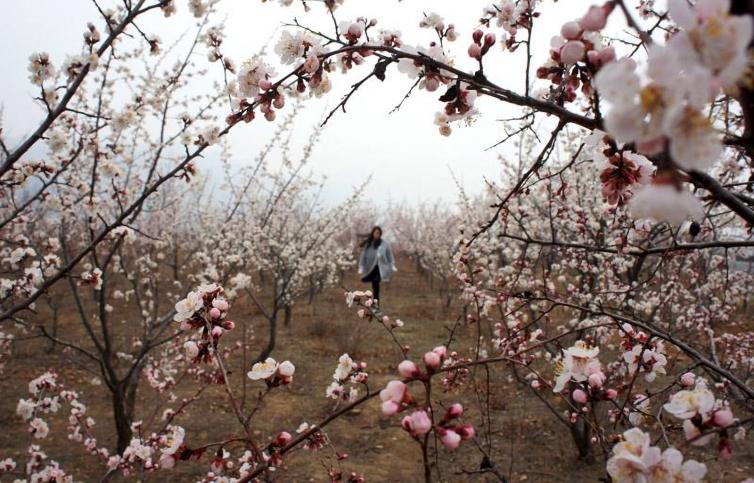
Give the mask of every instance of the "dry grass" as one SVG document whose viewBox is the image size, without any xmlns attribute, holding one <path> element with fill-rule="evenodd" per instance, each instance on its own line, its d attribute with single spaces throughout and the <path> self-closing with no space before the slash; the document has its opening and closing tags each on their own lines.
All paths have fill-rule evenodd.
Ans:
<svg viewBox="0 0 754 483">
<path fill-rule="evenodd" d="M 332 408 L 332 401 L 323 396 L 341 352 L 369 363 L 370 387 L 376 389 L 395 376 L 395 365 L 400 361 L 399 352 L 380 325 L 364 323 L 345 307 L 341 289 L 330 289 L 316 298 L 314 303 L 295 305 L 291 327 L 281 329 L 276 359 L 292 359 L 297 368 L 294 385 L 274 392 L 264 401 L 253 433 L 264 441 L 283 429 L 293 433 L 302 421 L 315 422 L 325 417 Z M 602 462 L 589 466 L 578 461 L 568 433 L 525 388 L 511 382 L 503 367 L 491 370 L 492 457 L 512 481 L 549 482 L 599 481 L 604 474 Z M 327 431 L 336 450 L 349 453 L 350 458 L 340 463 L 344 470 L 361 472 L 370 482 L 410 482 L 422 480 L 421 449 L 400 429 L 397 418 L 384 420 L 375 400 L 328 426 Z M 91 384 L 92 375 L 74 367 L 60 350 L 48 355 L 41 341 L 30 341 L 17 345 L 16 353 L 0 383 L 0 457 L 20 456 L 31 441 L 14 410 L 18 398 L 24 396 L 26 382 L 48 368 L 60 372 L 62 381 L 78 390 L 97 422 L 96 436 L 110 448 L 114 442 L 108 399 L 104 389 Z M 443 299 L 420 278 L 409 261 L 404 261 L 394 280 L 383 287 L 384 311 L 407 322 L 400 337 L 411 345 L 414 358 L 443 341 L 457 314 L 457 306 L 445 311 Z M 211 387 L 179 422 L 187 431 L 187 445 L 197 446 L 222 439 L 238 430 L 222 387 Z M 326 468 L 337 464 L 329 448 L 315 454 L 302 450 L 293 452 L 274 476 L 280 482 L 329 481 Z M 104 474 L 103 467 L 86 454 L 81 446 L 57 437 L 42 442 L 43 450 L 81 481 L 96 481 Z M 438 473 L 445 482 L 492 481 L 491 477 L 474 474 L 482 458 L 468 442 L 453 454 L 440 449 L 443 459 Z M 736 459 L 724 464 L 708 459 L 711 481 L 738 482 L 754 469 L 754 447 L 736 447 Z M 235 321 L 247 321 L 259 334 L 251 347 L 262 347 L 267 327 L 249 308 L 239 304 L 232 308 Z M 209 459 L 206 455 L 200 463 L 182 463 L 172 473 L 171 481 L 197 481 L 207 472 Z M 442 403 L 465 402 L 471 423 L 480 419 L 475 392 L 469 387 L 461 393 L 440 395 Z M 161 400 L 150 389 L 142 386 L 139 418 L 148 418 Z M 244 375 L 238 355 L 229 362 L 237 370 L 230 376 L 239 391 Z M 51 425 L 58 435 L 64 432 L 65 420 L 62 414 L 51 419 Z M 175 390 L 180 399 L 193 393 L 194 387 L 184 383 Z M 462 337 L 454 350 L 469 350 L 473 339 Z M 356 274 L 349 274 L 344 285 L 355 288 L 361 286 Z M 165 473 L 144 475 L 143 481 L 167 481 Z M 70 323 L 60 328 L 69 336 L 76 336 L 80 329 Z M 250 401 L 260 387 L 250 384 Z"/>
</svg>

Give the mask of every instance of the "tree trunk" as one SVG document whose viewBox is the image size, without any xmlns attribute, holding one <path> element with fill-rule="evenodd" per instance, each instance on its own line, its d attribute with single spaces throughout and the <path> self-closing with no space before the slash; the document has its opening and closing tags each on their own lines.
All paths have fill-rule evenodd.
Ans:
<svg viewBox="0 0 754 483">
<path fill-rule="evenodd" d="M 112 392 L 113 412 L 117 438 L 117 450 L 118 454 L 122 454 L 129 444 L 132 438 L 132 432 L 131 427 L 133 416 L 133 404 L 129 404 L 130 396 L 122 385 L 114 387 Z"/>
<path fill-rule="evenodd" d="M 277 318 L 278 308 L 274 309 L 272 317 L 269 318 L 269 339 L 267 345 L 256 358 L 252 361 L 252 365 L 258 362 L 264 361 L 271 354 L 275 347 L 276 339 Z"/>
<path fill-rule="evenodd" d="M 284 308 L 284 323 L 285 327 L 289 327 L 292 317 L 292 307 L 289 305 L 285 305 Z"/>
</svg>

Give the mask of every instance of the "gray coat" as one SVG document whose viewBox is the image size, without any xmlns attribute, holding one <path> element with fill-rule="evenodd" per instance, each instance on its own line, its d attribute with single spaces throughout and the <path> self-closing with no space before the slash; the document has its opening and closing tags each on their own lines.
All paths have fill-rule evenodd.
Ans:
<svg viewBox="0 0 754 483">
<path fill-rule="evenodd" d="M 378 265 L 380 276 L 383 281 L 388 281 L 392 273 L 397 271 L 393 254 L 390 245 L 386 240 L 382 240 L 379 246 L 376 248 L 371 244 L 363 249 L 359 262 L 358 273 L 364 275 L 369 274 Z"/>
</svg>

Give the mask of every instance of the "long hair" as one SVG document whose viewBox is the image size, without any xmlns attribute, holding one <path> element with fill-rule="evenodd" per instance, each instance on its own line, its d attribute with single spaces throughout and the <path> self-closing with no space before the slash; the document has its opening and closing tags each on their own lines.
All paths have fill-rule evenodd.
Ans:
<svg viewBox="0 0 754 483">
<path fill-rule="evenodd" d="M 359 235 L 363 240 L 358 244 L 362 248 L 366 248 L 370 246 L 379 247 L 380 243 L 381 245 L 383 231 L 381 227 L 374 225 L 368 234 Z M 380 230 L 380 239 L 375 240 L 374 235 L 375 230 Z"/>
</svg>

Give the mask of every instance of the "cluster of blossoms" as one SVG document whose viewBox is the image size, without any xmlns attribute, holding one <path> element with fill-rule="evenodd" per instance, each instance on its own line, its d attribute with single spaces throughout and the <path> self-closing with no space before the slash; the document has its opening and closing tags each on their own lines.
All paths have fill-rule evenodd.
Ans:
<svg viewBox="0 0 754 483">
<path fill-rule="evenodd" d="M 682 453 L 676 449 L 671 447 L 663 450 L 656 446 L 651 446 L 651 436 L 637 428 L 632 428 L 623 433 L 621 442 L 617 443 L 613 448 L 613 455 L 607 462 L 607 472 L 616 483 L 628 483 L 640 481 L 650 483 L 678 482 L 691 483 L 702 483 L 708 470 L 705 465 L 694 460 L 684 460 Z"/>
<path fill-rule="evenodd" d="M 464 410 L 461 404 L 457 403 L 450 406 L 439 423 L 434 423 L 430 407 L 420 407 L 402 418 L 401 423 L 402 428 L 414 438 L 421 441 L 433 428 L 442 443 L 447 449 L 456 449 L 463 440 L 473 439 L 475 432 L 474 427 L 469 424 L 460 424 L 455 421 L 463 416 Z M 401 381 L 392 380 L 380 393 L 383 414 L 390 416 L 402 411 L 407 410 L 415 404 L 409 393 L 406 384 Z M 404 368 L 402 372 L 408 372 L 408 366 L 404 364 L 411 361 L 403 361 Z"/>
<path fill-rule="evenodd" d="M 175 304 L 175 310 L 174 321 L 179 322 L 182 330 L 198 330 L 199 340 L 188 340 L 184 345 L 184 349 L 189 360 L 198 361 L 203 360 L 207 362 L 212 361 L 212 349 L 225 332 L 233 329 L 236 323 L 226 319 L 230 305 L 222 296 L 224 289 L 216 284 L 200 285 L 195 291 L 188 293 L 185 298 Z"/>
<path fill-rule="evenodd" d="M 350 308 L 355 304 L 360 307 L 357 311 L 357 316 L 362 319 L 370 320 L 374 318 L 389 330 L 404 327 L 404 322 L 400 319 L 394 319 L 387 315 L 383 314 L 379 315 L 377 311 L 377 305 L 378 301 L 373 297 L 373 293 L 369 290 L 365 291 L 353 291 L 345 293 L 346 305 Z"/>
<path fill-rule="evenodd" d="M 325 389 L 325 395 L 329 398 L 341 401 L 352 402 L 356 400 L 358 396 L 358 388 L 353 386 L 347 387 L 348 384 L 366 384 L 369 375 L 366 371 L 367 365 L 364 361 L 357 363 L 347 354 L 342 354 L 339 358 L 337 366 L 332 376 L 333 382 Z"/>
<path fill-rule="evenodd" d="M 295 368 L 294 364 L 287 360 L 279 363 L 273 358 L 267 358 L 266 360 L 255 363 L 246 375 L 252 380 L 264 380 L 269 386 L 286 385 L 292 383 Z"/>
<path fill-rule="evenodd" d="M 621 345 L 626 351 L 623 355 L 624 360 L 628 366 L 628 371 L 629 375 L 634 376 L 640 370 L 644 372 L 644 377 L 647 382 L 653 382 L 656 378 L 658 374 L 666 374 L 667 359 L 663 352 L 663 344 L 661 340 L 651 341 L 647 335 L 641 331 L 635 331 L 633 327 L 628 324 L 622 325 L 623 335 Z"/>
<path fill-rule="evenodd" d="M 681 379 L 681 383 L 688 386 L 694 385 L 693 389 L 684 389 L 671 395 L 668 402 L 662 407 L 665 411 L 677 418 L 683 420 L 683 428 L 686 440 L 695 446 L 704 446 L 710 443 L 716 434 L 720 435 L 718 450 L 722 458 L 731 458 L 732 450 L 726 429 L 733 425 L 736 421 L 730 408 L 726 403 L 716 399 L 713 393 L 707 388 L 706 381 L 701 378 L 696 379 L 692 373 L 685 373 Z"/>
<path fill-rule="evenodd" d="M 748 64 L 747 48 L 752 36 L 752 22 L 748 16 L 731 16 L 729 0 L 709 0 L 691 6 L 684 0 L 670 0 L 668 4 L 670 16 L 680 29 L 672 35 L 665 45 L 652 44 L 649 48 L 645 83 L 636 71 L 637 65 L 632 58 L 624 58 L 606 65 L 600 70 L 595 79 L 598 92 L 612 106 L 604 120 L 608 133 L 621 143 L 634 143 L 640 153 L 650 156 L 657 155 L 667 148 L 674 164 L 683 169 L 705 171 L 717 161 L 722 151 L 720 136 L 705 112 L 707 106 L 722 90 L 734 92 Z"/>
<path fill-rule="evenodd" d="M 545 65 L 541 66 L 537 71 L 537 76 L 542 79 L 549 79 L 557 90 L 552 94 L 554 99 L 563 100 L 569 103 L 575 101 L 577 90 L 580 86 L 583 93 L 588 96 L 592 94 L 592 77 L 602 66 L 615 60 L 616 56 L 614 46 L 603 46 L 599 31 L 603 29 L 607 22 L 607 17 L 612 9 L 612 2 L 601 7 L 593 6 L 581 20 L 567 22 L 562 26 L 560 35 L 552 38 L 551 43 L 550 57 Z"/>
<path fill-rule="evenodd" d="M 509 0 L 501 0 L 484 8 L 482 14 L 482 22 L 487 25 L 491 24 L 494 19 L 497 28 L 502 28 L 505 32 L 506 38 L 504 43 L 508 48 L 512 48 L 516 43 L 516 35 L 520 28 L 527 29 L 531 27 L 532 22 L 535 12 L 539 0 L 525 0 L 521 1 Z"/>
</svg>

